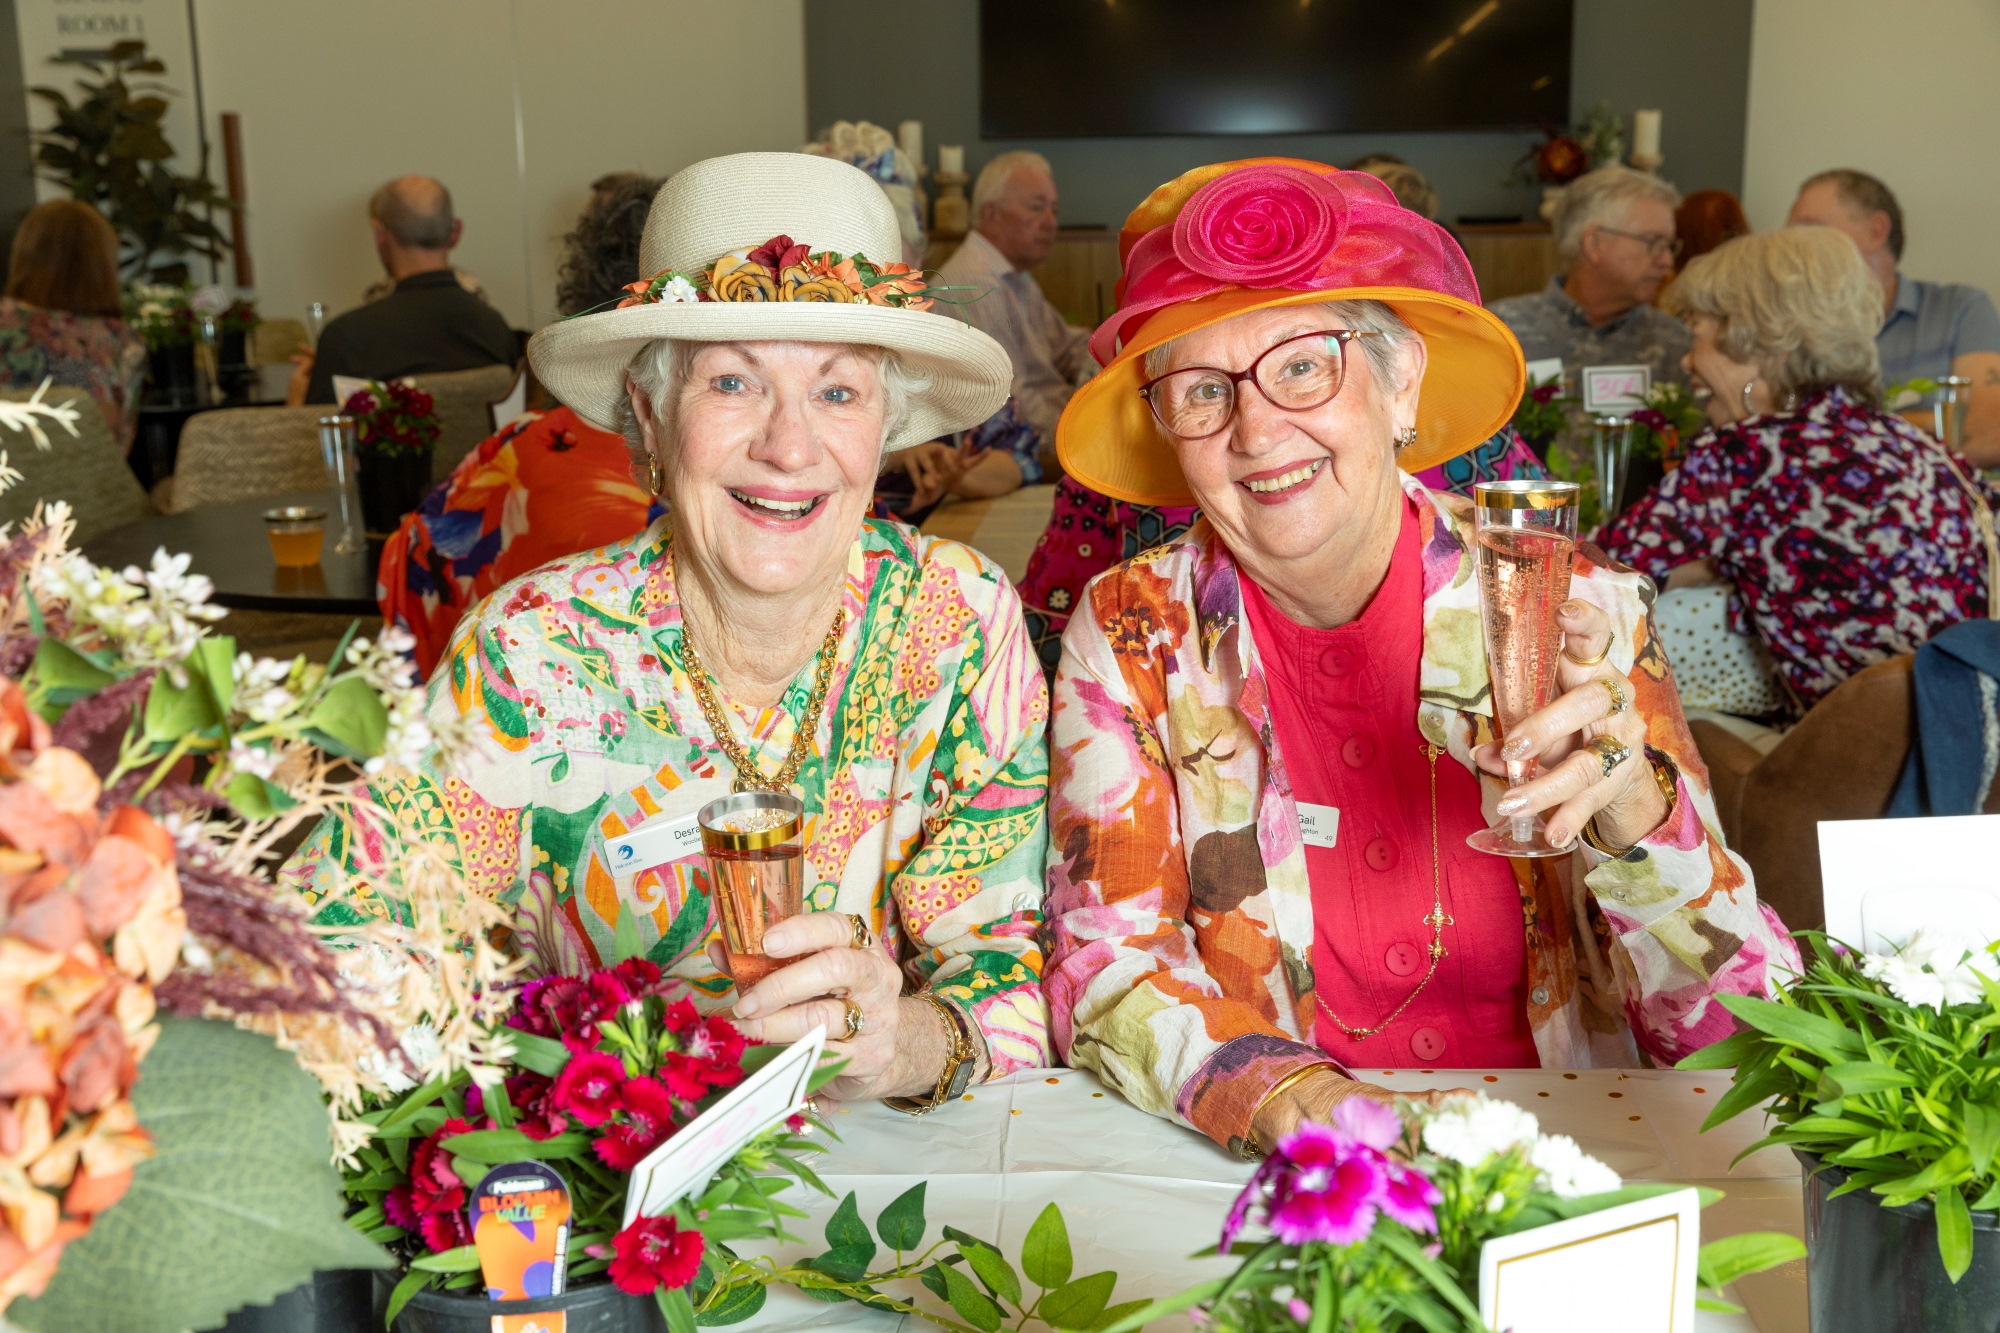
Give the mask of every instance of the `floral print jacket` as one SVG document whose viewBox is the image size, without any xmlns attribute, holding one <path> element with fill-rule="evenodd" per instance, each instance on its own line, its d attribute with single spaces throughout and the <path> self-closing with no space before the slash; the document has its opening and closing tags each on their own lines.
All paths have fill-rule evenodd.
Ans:
<svg viewBox="0 0 2000 1333">
<path fill-rule="evenodd" d="M 1046 845 L 1046 689 L 1012 588 L 997 566 L 966 546 L 869 519 L 852 547 L 845 585 L 846 626 L 813 751 L 796 784 L 804 802 L 807 906 L 862 915 L 916 983 L 967 1009 L 986 1035 L 995 1074 L 1049 1062 L 1039 940 Z M 638 537 L 556 561 L 495 591 L 463 620 L 430 686 L 433 717 L 472 724 L 475 752 L 457 774 L 430 773 L 376 794 L 455 851 L 471 885 L 513 908 L 517 943 L 543 971 L 586 971 L 610 954 L 619 916 L 633 912 L 648 956 L 718 1005 L 731 988 L 703 952 L 716 931 L 706 864 L 700 852 L 627 876 L 607 869 L 606 841 L 652 820 L 681 818 L 727 790 L 734 773 L 697 706 L 684 666 L 680 610 L 666 555 L 671 521 L 663 518 Z M 766 760 L 788 752 L 813 684 L 807 670 L 773 709 L 737 711 L 737 729 Z M 327 825 L 293 863 L 302 888 L 337 864 L 376 866 L 384 850 L 373 832 Z"/>
<path fill-rule="evenodd" d="M 1243 613 L 1237 568 L 1205 519 L 1181 538 L 1094 579 L 1066 633 L 1051 722 L 1050 1003 L 1057 1047 L 1073 1066 L 1094 1069 L 1136 1104 L 1241 1150 L 1257 1105 L 1281 1078 L 1329 1058 L 1313 1041 L 1312 906 L 1294 798 L 1271 727 L 1267 678 Z M 1675 1059 L 1734 1030 L 1717 993 L 1766 994 L 1775 968 L 1796 967 L 1798 955 L 1776 915 L 1757 901 L 1747 865 L 1724 847 L 1707 781 L 1649 618 L 1654 589 L 1645 578 L 1580 547 L 1571 592 L 1608 613 L 1616 636 L 1610 655 L 1648 724 L 1649 745 L 1680 768 L 1679 796 L 1669 822 L 1619 859 L 1582 847 L 1573 857 L 1514 862 L 1528 944 L 1529 1021 L 1543 1067 L 1614 1066 Z M 1418 728 L 1464 766 L 1494 732 L 1466 502 L 1403 479 L 1424 527 L 1424 642 Z M 1485 779 L 1487 818 L 1503 786 Z"/>
</svg>

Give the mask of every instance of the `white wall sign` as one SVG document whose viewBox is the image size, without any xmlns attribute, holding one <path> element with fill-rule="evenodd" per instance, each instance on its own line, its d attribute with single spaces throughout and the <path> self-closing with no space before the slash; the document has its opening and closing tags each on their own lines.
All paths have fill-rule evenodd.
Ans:
<svg viewBox="0 0 2000 1333">
<path fill-rule="evenodd" d="M 1818 826 L 1826 934 L 1854 948 L 1875 953 L 1901 946 L 1918 928 L 1941 925 L 2000 939 L 2000 815 L 1823 821 Z"/>
</svg>

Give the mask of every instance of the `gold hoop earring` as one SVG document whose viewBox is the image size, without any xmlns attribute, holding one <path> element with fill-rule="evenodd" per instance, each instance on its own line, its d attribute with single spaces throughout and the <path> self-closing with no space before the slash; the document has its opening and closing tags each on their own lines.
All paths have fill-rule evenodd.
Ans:
<svg viewBox="0 0 2000 1333">
<path fill-rule="evenodd" d="M 663 496 L 666 489 L 666 480 L 660 460 L 657 454 L 649 451 L 647 479 L 650 492 L 656 496 Z"/>
</svg>

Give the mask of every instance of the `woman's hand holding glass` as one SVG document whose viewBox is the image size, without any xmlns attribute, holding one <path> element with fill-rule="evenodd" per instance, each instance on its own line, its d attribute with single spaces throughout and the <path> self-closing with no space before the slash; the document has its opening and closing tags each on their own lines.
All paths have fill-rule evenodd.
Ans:
<svg viewBox="0 0 2000 1333">
<path fill-rule="evenodd" d="M 1525 814 L 1543 814 L 1549 843 L 1567 846 L 1594 817 L 1597 839 L 1608 847 L 1625 850 L 1655 831 L 1669 813 L 1667 801 L 1648 768 L 1645 721 L 1631 704 L 1631 685 L 1607 663 L 1612 630 L 1605 612 L 1586 602 L 1572 599 L 1560 608 L 1557 622 L 1565 640 L 1558 664 L 1558 697 L 1516 726 L 1503 745 L 1485 745 L 1473 755 L 1482 770 L 1504 779 L 1508 762 L 1538 757 L 1543 771 L 1536 779 L 1506 792 L 1497 808 L 1502 819 Z M 1605 736 L 1625 748 L 1625 754 L 1607 774 L 1603 754 L 1590 743 Z"/>
</svg>

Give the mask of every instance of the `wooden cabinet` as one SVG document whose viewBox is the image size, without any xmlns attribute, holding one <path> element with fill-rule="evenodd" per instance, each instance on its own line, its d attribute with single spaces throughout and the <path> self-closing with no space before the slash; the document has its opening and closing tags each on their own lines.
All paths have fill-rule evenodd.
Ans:
<svg viewBox="0 0 2000 1333">
<path fill-rule="evenodd" d="M 1030 272 L 1066 322 L 1090 329 L 1103 321 L 1115 308 L 1114 292 L 1120 273 L 1116 232 L 1100 228 L 1062 229 L 1049 258 Z M 963 237 L 931 235 L 924 266 L 933 271 L 941 267 L 962 241 Z"/>
<path fill-rule="evenodd" d="M 1558 271 L 1559 263 L 1552 231 L 1546 223 L 1463 224 L 1453 229 L 1471 264 L 1484 302 L 1490 304 L 1499 298 L 1541 290 Z"/>
</svg>

